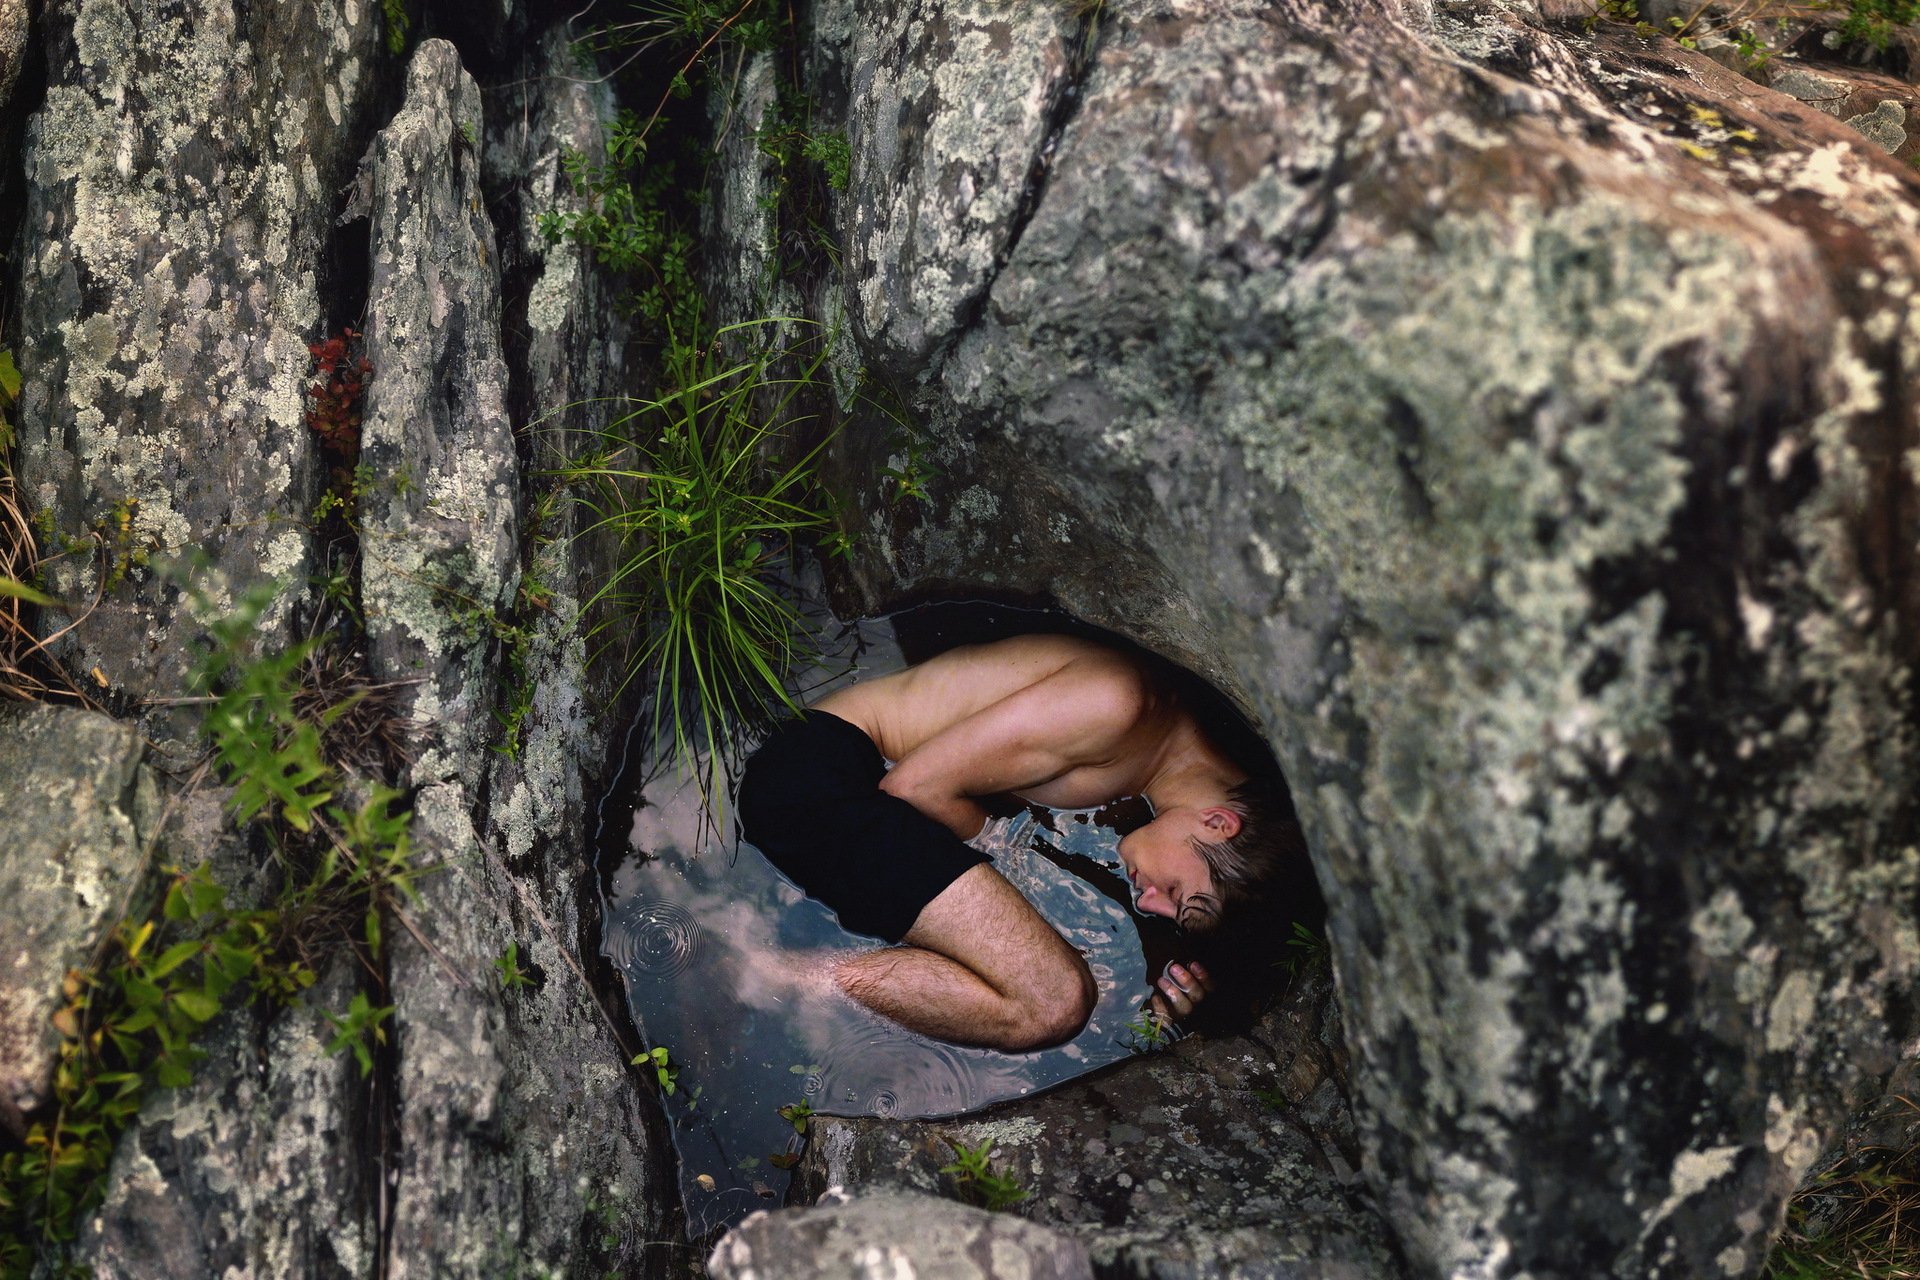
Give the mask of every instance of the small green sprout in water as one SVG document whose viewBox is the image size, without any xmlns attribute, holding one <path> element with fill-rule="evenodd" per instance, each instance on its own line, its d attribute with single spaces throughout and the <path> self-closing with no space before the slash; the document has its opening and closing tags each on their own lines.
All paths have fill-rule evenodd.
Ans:
<svg viewBox="0 0 1920 1280">
<path fill-rule="evenodd" d="M 337 1034 L 327 1046 L 328 1054 L 336 1054 L 345 1049 L 351 1049 L 359 1065 L 363 1077 L 370 1075 L 373 1068 L 373 1045 L 386 1043 L 386 1032 L 380 1024 L 394 1013 L 393 1006 L 373 1007 L 363 992 L 355 995 L 344 1015 L 324 1015 Z"/>
<path fill-rule="evenodd" d="M 954 1151 L 955 1161 L 942 1167 L 940 1172 L 951 1176 L 960 1199 L 992 1211 L 1003 1211 L 1028 1198 L 1030 1193 L 1012 1176 L 994 1173 L 989 1162 L 992 1143 L 989 1138 L 972 1149 L 951 1139 L 945 1139 Z"/>
<path fill-rule="evenodd" d="M 504 952 L 492 963 L 498 971 L 498 979 L 503 990 L 533 985 L 532 980 L 519 965 L 517 941 L 510 943 Z"/>
<path fill-rule="evenodd" d="M 1148 1009 L 1142 1011 L 1124 1026 L 1127 1036 L 1125 1046 L 1135 1054 L 1149 1053 L 1164 1047 L 1173 1039 L 1172 1025 L 1153 1010 Z"/>
<path fill-rule="evenodd" d="M 667 1095 L 676 1093 L 679 1068 L 671 1063 L 669 1050 L 664 1046 L 658 1046 L 635 1056 L 631 1061 L 631 1065 L 640 1066 L 652 1064 L 659 1087 Z"/>
<path fill-rule="evenodd" d="M 804 1137 L 808 1132 L 810 1117 L 814 1114 L 809 1101 L 803 1099 L 794 1103 L 787 1104 L 778 1109 L 779 1116 L 791 1124 L 796 1134 Z"/>
</svg>

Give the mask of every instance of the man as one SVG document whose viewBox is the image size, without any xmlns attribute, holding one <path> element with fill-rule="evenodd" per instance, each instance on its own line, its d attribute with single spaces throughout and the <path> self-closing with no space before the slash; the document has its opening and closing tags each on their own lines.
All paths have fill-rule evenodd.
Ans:
<svg viewBox="0 0 1920 1280">
<path fill-rule="evenodd" d="M 1299 839 L 1277 784 L 1263 786 L 1209 740 L 1187 708 L 1140 658 L 1087 640 L 1057 635 L 1031 635 L 954 650 L 897 673 L 838 690 L 775 732 L 747 764 L 738 805 L 745 837 L 803 889 L 836 910 L 845 928 L 903 944 L 842 958 L 831 973 L 840 990 L 882 1015 L 936 1038 L 1017 1051 L 1056 1045 L 1075 1036 L 1091 1014 L 1097 990 L 1085 961 L 967 841 L 979 836 L 987 816 L 975 797 L 1007 792 L 1055 808 L 1085 808 L 1131 794 L 1147 797 L 1156 816 L 1121 841 L 1118 850 L 1141 911 L 1173 918 L 1190 931 L 1203 931 L 1277 868 Z M 1185 1017 L 1211 985 L 1201 965 L 1173 965 L 1159 983 L 1155 1009 L 1167 1018 Z"/>
</svg>

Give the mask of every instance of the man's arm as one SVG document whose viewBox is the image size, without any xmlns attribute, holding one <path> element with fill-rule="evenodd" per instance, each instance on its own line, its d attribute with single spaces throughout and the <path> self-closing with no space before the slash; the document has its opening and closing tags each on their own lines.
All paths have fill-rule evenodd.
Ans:
<svg viewBox="0 0 1920 1280">
<path fill-rule="evenodd" d="M 1147 694 L 1132 666 L 1102 654 L 1078 659 L 947 728 L 901 758 L 883 780 L 880 789 L 904 799 L 966 840 L 979 834 L 986 813 L 972 797 L 1035 788 L 1077 769 L 1113 761 L 1143 714 Z M 1115 797 L 1104 794 L 1085 801 L 1092 805 Z"/>
</svg>

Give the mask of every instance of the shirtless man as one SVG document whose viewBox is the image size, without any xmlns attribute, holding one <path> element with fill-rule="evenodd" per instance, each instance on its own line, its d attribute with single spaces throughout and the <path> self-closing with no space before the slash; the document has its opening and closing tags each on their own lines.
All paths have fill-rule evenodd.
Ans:
<svg viewBox="0 0 1920 1280">
<path fill-rule="evenodd" d="M 837 910 L 844 927 L 903 944 L 842 958 L 831 974 L 842 991 L 882 1015 L 936 1038 L 1018 1052 L 1072 1039 L 1091 1015 L 1097 990 L 1085 961 L 967 841 L 979 835 L 987 816 L 974 797 L 1006 792 L 1055 808 L 1089 808 L 1129 794 L 1147 797 L 1156 816 L 1120 842 L 1119 853 L 1142 912 L 1168 916 L 1194 932 L 1213 926 L 1234 899 L 1245 896 L 1297 846 L 1298 835 L 1275 785 L 1259 784 L 1205 736 L 1192 716 L 1139 659 L 1078 637 L 1034 635 L 952 650 L 904 671 L 838 690 L 777 731 L 748 762 L 738 806 L 745 836 L 809 894 Z M 1210 986 L 1202 967 L 1174 965 L 1161 981 L 1155 1008 L 1165 1017 L 1184 1017 Z"/>
</svg>

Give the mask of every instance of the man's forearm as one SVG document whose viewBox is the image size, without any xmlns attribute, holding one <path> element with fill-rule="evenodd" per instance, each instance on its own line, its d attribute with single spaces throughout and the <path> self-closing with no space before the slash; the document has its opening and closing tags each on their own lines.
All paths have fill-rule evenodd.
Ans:
<svg viewBox="0 0 1920 1280">
<path fill-rule="evenodd" d="M 897 767 L 882 780 L 881 790 L 905 800 L 921 812 L 944 825 L 962 840 L 970 840 L 979 834 L 989 816 L 984 808 L 971 798 L 935 788 L 921 788 L 913 786 L 910 779 L 896 780 L 901 771 Z"/>
</svg>

